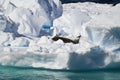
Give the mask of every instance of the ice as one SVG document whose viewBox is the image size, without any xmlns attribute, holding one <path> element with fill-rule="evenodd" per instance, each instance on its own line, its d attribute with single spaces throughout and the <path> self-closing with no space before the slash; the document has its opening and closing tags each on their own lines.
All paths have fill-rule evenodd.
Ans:
<svg viewBox="0 0 120 80">
<path fill-rule="evenodd" d="M 46 36 L 42 36 L 38 41 L 37 43 L 38 45 L 43 44 L 51 44 L 52 40 L 51 40 L 47 37 Z"/>
<path fill-rule="evenodd" d="M 7 22 L 6 18 L 4 14 L 4 9 L 1 5 L 0 8 L 0 31 L 4 31 L 6 27 Z"/>
<path fill-rule="evenodd" d="M 90 21 L 86 29 L 87 30 L 90 42 L 94 43 L 96 45 L 103 46 L 101 47 L 108 48 L 112 48 L 113 46 L 113 49 L 116 45 L 116 47 L 118 46 L 119 48 L 120 38 L 119 40 L 120 36 L 119 32 L 120 28 L 120 22 L 119 24 L 120 17 L 119 19 L 120 14 L 119 14 L 120 12 L 117 10 L 120 5 L 119 4 L 117 5 L 114 7 L 113 7 L 109 10 L 103 14 L 102 14 L 95 18 Z"/>
<path fill-rule="evenodd" d="M 49 24 L 48 19 L 44 18 L 46 17 L 41 16 L 39 17 L 35 15 L 32 15 L 30 11 L 23 8 L 18 8 L 12 12 L 13 13 L 9 15 L 12 20 L 17 24 L 19 24 L 18 29 L 19 30 L 17 30 L 19 34 L 22 34 L 29 37 L 34 36 L 39 36 L 40 30 L 43 25 L 46 24 L 47 21 Z"/>
<path fill-rule="evenodd" d="M 110 5 L 106 4 L 100 4 L 85 2 L 87 3 L 78 3 L 64 4 L 63 7 L 63 15 L 62 13 L 62 9 L 61 2 L 58 0 L 30 0 L 32 1 L 26 0 L 22 1 L 18 0 L 5 0 L 0 0 L 0 4 L 4 4 L 1 6 L 6 10 L 4 16 L 5 16 L 7 20 L 6 27 L 1 28 L 0 37 L 0 65 L 7 65 L 12 66 L 41 68 L 56 69 L 77 70 L 92 69 L 115 68 L 120 67 L 119 63 L 120 61 L 120 26 L 120 22 L 119 24 L 120 18 L 120 13 L 119 9 L 120 7 L 120 3 L 115 6 Z M 68 43 L 64 43 L 62 40 L 54 41 L 51 39 L 56 35 L 63 37 L 72 39 L 78 37 L 76 36 L 81 35 L 81 37 L 78 44 Z M 27 3 L 25 4 L 22 3 Z"/>
<path fill-rule="evenodd" d="M 10 42 L 14 40 L 14 35 L 11 33 L 0 32 L 0 46 L 9 46 Z"/>
<path fill-rule="evenodd" d="M 5 14 L 7 18 L 11 18 L 9 19 L 14 22 L 17 26 L 18 27 L 17 31 L 20 35 L 21 34 L 25 36 L 32 37 L 38 37 L 40 34 L 41 28 L 45 25 L 51 27 L 54 19 L 57 18 L 62 15 L 62 9 L 61 2 L 58 0 L 58 3 L 57 1 L 49 0 L 42 0 L 44 1 L 38 0 L 30 0 L 32 1 L 26 0 L 22 1 L 16 0 L 7 0 L 3 1 L 4 0 L 0 1 L 0 2 L 2 6 L 5 10 Z M 24 4 L 25 3 L 27 4 Z"/>
<path fill-rule="evenodd" d="M 80 69 L 90 69 L 101 68 L 105 68 L 103 67 L 107 64 L 103 61 L 106 59 L 107 55 L 107 53 L 106 53 L 98 47 L 94 47 L 90 49 L 91 50 L 86 53 L 87 54 L 82 55 L 77 53 L 71 53 L 69 59 L 68 63 L 68 67 L 71 69 L 77 69 L 75 70 Z"/>
<path fill-rule="evenodd" d="M 90 20 L 90 16 L 88 15 L 87 14 L 87 13 L 82 12 L 78 10 L 74 9 L 74 10 L 69 11 L 69 15 L 67 11 L 64 11 L 62 17 L 60 17 L 60 18 L 55 20 L 54 23 L 53 27 L 54 26 L 57 28 L 59 28 L 57 29 L 62 31 L 56 31 L 59 32 L 55 34 L 61 34 L 59 33 L 64 34 L 61 32 L 67 33 L 65 34 L 70 34 L 74 36 L 76 36 L 82 34 L 83 30 L 82 32 L 83 28 L 82 27 L 83 23 L 85 23 L 89 21 Z"/>
<path fill-rule="evenodd" d="M 10 42 L 10 46 L 15 47 L 28 47 L 30 42 L 29 43 L 29 39 L 22 37 L 18 37 L 20 38 L 17 38 L 14 40 Z"/>
</svg>

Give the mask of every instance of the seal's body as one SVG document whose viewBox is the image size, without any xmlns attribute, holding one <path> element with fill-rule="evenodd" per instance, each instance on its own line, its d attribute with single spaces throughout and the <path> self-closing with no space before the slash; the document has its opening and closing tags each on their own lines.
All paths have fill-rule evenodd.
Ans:
<svg viewBox="0 0 120 80">
<path fill-rule="evenodd" d="M 60 39 L 61 40 L 65 43 L 71 43 L 75 44 L 79 43 L 79 38 L 80 40 L 81 35 L 79 36 L 75 39 L 73 40 L 68 38 L 56 36 L 51 39 L 55 41 L 56 41 Z"/>
</svg>

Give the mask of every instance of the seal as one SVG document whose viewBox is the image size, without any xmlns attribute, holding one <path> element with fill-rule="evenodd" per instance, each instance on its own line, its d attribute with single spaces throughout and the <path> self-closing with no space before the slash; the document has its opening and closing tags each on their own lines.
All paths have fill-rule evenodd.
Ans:
<svg viewBox="0 0 120 80">
<path fill-rule="evenodd" d="M 81 35 L 77 36 L 76 39 L 72 39 L 74 40 L 67 38 L 58 36 L 58 35 L 55 36 L 51 39 L 55 41 L 56 41 L 60 39 L 61 40 L 65 43 L 71 43 L 75 44 L 79 43 L 79 38 L 80 40 Z"/>
</svg>

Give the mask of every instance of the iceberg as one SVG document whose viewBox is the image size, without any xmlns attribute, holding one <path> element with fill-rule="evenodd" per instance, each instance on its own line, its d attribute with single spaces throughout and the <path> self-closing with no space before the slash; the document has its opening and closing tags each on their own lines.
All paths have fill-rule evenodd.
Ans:
<svg viewBox="0 0 120 80">
<path fill-rule="evenodd" d="M 19 0 L 1 0 L 0 3 L 5 11 L 4 15 L 5 17 L 6 22 L 6 26 L 1 27 L 0 30 L 0 65 L 3 65 L 24 67 L 45 68 L 49 69 L 82 70 L 87 70 L 110 68 L 116 68 L 120 67 L 119 63 L 120 63 L 120 28 L 120 22 L 119 24 L 120 18 L 120 11 L 118 11 L 120 7 L 120 3 L 115 6 L 104 4 L 88 3 L 90 2 L 84 3 L 77 3 L 65 4 L 61 5 L 61 2 L 58 0 L 30 0 L 32 1 L 26 0 L 21 1 Z M 83 36 L 80 39 L 78 44 L 69 43 L 65 43 L 61 40 L 55 41 L 52 40 L 52 37 L 56 35 L 61 36 L 63 37 L 72 39 L 79 35 Z M 27 4 L 22 4 L 25 3 Z"/>
</svg>

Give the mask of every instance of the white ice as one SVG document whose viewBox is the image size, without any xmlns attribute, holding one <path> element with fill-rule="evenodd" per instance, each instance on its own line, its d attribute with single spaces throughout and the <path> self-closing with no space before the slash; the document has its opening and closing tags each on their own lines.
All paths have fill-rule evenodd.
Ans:
<svg viewBox="0 0 120 80">
<path fill-rule="evenodd" d="M 109 4 L 104 4 L 88 3 L 90 2 L 84 3 L 79 3 L 63 4 L 63 8 L 62 9 L 61 3 L 57 0 L 43 0 L 45 1 L 37 0 L 32 0 L 30 1 L 26 0 L 22 1 L 18 0 L 0 0 L 0 4 L 3 4 L 3 8 L 6 10 L 4 14 L 7 20 L 7 23 L 5 28 L 4 26 L 2 31 L 1 29 L 0 38 L 0 52 L 1 50 L 0 57 L 0 64 L 3 65 L 19 66 L 30 67 L 44 68 L 55 69 L 79 70 L 82 69 L 94 69 L 111 68 L 115 68 L 120 67 L 119 63 L 120 63 L 120 28 L 120 22 L 119 24 L 120 18 L 119 19 L 120 15 L 119 7 L 120 9 L 120 4 L 113 6 Z M 83 36 L 80 39 L 78 44 L 66 43 L 65 44 L 62 40 L 54 41 L 51 38 L 56 35 L 67 37 L 72 39 L 79 35 Z M 48 35 L 44 34 L 46 30 Z M 22 4 L 25 3 L 27 4 Z M 62 13 L 63 10 L 63 15 Z"/>
<path fill-rule="evenodd" d="M 0 4 L 5 10 L 5 14 L 8 19 L 10 19 L 10 21 L 15 22 L 10 24 L 16 24 L 18 28 L 17 31 L 20 35 L 21 34 L 25 36 L 32 37 L 38 37 L 40 34 L 41 29 L 43 26 L 47 26 L 51 27 L 54 19 L 59 17 L 59 15 L 60 17 L 62 13 L 62 9 L 61 2 L 58 0 L 59 1 L 47 0 L 30 0 L 32 1 L 26 0 L 22 1 L 18 0 L 1 0 L 0 3 Z"/>
</svg>

